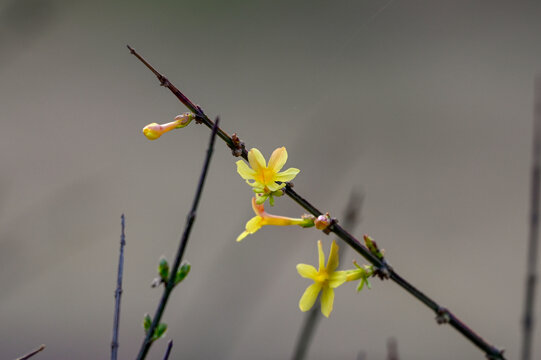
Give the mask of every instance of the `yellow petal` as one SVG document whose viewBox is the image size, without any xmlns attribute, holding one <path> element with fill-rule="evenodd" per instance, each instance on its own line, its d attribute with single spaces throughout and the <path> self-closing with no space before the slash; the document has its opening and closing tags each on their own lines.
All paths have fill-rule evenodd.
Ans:
<svg viewBox="0 0 541 360">
<path fill-rule="evenodd" d="M 314 279 L 317 275 L 317 271 L 313 266 L 305 264 L 298 264 L 296 267 L 298 272 L 300 276 L 314 280 Z"/>
<path fill-rule="evenodd" d="M 266 187 L 272 192 L 276 191 L 284 187 L 285 185 L 286 184 L 281 184 L 281 185 L 274 183 L 276 182 L 273 182 L 266 184 Z"/>
<path fill-rule="evenodd" d="M 319 270 L 320 270 L 324 269 L 325 265 L 324 263 L 325 261 L 325 256 L 322 248 L 322 244 L 321 240 L 318 240 L 318 247 L 319 265 Z"/>
<path fill-rule="evenodd" d="M 242 178 L 246 180 L 254 180 L 254 175 L 257 173 L 249 167 L 243 160 L 238 160 L 236 163 L 237 167 L 237 171 Z"/>
<path fill-rule="evenodd" d="M 333 308 L 334 296 L 334 291 L 332 288 L 326 287 L 323 290 L 321 298 L 321 311 L 324 316 L 328 318 Z"/>
<path fill-rule="evenodd" d="M 300 171 L 299 169 L 295 168 L 290 168 L 282 172 L 275 174 L 274 179 L 275 181 L 286 182 L 293 180 Z"/>
<path fill-rule="evenodd" d="M 249 152 L 248 154 L 248 158 L 250 165 L 255 172 L 259 172 L 266 168 L 266 162 L 263 156 L 260 151 L 256 148 L 252 148 Z"/>
<path fill-rule="evenodd" d="M 262 226 L 261 221 L 262 223 L 262 218 L 259 216 L 255 216 L 247 222 L 246 227 L 246 231 L 247 231 L 251 234 L 252 234 L 259 230 Z"/>
<path fill-rule="evenodd" d="M 328 273 L 332 273 L 338 267 L 339 263 L 339 248 L 334 239 L 331 245 L 331 248 L 327 265 L 327 269 L 326 267 Z"/>
<path fill-rule="evenodd" d="M 239 235 L 236 240 L 238 242 L 242 241 L 248 234 L 249 236 L 249 232 L 247 231 L 245 231 Z"/>
<path fill-rule="evenodd" d="M 330 274 L 328 280 L 328 286 L 331 288 L 335 288 L 343 284 L 348 279 L 347 272 L 345 271 L 337 271 Z"/>
<path fill-rule="evenodd" d="M 321 285 L 318 283 L 314 283 L 307 288 L 301 298 L 299 302 L 299 307 L 301 311 L 308 311 L 314 304 L 320 291 L 321 291 Z"/>
<path fill-rule="evenodd" d="M 251 186 L 259 193 L 264 192 L 264 188 L 260 186 L 262 185 L 257 182 L 258 181 L 248 179 L 246 180 L 245 180 L 247 184 Z"/>
<path fill-rule="evenodd" d="M 259 216 L 255 216 L 246 223 L 246 230 L 237 237 L 236 241 L 239 242 L 243 240 L 247 235 L 252 234 L 259 230 L 262 226 L 261 222 L 262 218 Z"/>
<path fill-rule="evenodd" d="M 270 169 L 274 170 L 275 172 L 279 172 L 286 162 L 288 157 L 288 155 L 285 147 L 281 147 L 274 150 L 269 160 L 268 167 Z"/>
</svg>

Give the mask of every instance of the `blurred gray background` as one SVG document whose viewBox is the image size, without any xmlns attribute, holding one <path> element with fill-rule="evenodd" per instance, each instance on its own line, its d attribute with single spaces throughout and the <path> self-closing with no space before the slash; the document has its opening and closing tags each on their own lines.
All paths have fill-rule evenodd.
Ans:
<svg viewBox="0 0 541 360">
<path fill-rule="evenodd" d="M 385 250 L 389 261 L 399 273 L 454 312 L 489 341 L 507 350 L 508 359 L 518 358 L 525 272 L 534 76 L 541 72 L 541 5 L 536 1 L 405 1 L 401 0 L 309 1 L 119 1 L 7 0 L 0 1 L 0 295 L 0 358 L 12 359 L 44 343 L 48 348 L 35 359 L 100 359 L 109 358 L 121 213 L 126 213 L 127 239 L 120 333 L 120 359 L 133 359 L 143 338 L 141 323 L 144 312 L 153 313 L 162 291 L 149 287 L 161 254 L 172 259 L 195 189 L 209 135 L 207 128 L 193 124 L 150 143 L 140 132 L 148 122 L 167 122 L 186 110 L 125 47 L 133 46 L 212 117 L 220 114 L 225 132 L 237 132 L 249 147 L 256 146 L 267 156 L 278 146 L 288 147 L 288 166 L 301 168 L 294 187 L 322 210 L 340 218 L 353 188 L 365 193 L 361 222 L 354 234 L 370 233 Z M 236 173 L 235 160 L 222 142 L 218 143 L 186 256 L 193 271 L 173 295 L 163 320 L 170 325 L 165 339 L 174 339 L 174 359 L 285 359 L 291 356 L 303 316 L 297 302 L 309 281 L 297 275 L 296 263 L 317 263 L 316 240 L 323 239 L 326 253 L 332 239 L 317 231 L 297 228 L 264 228 L 238 245 L 235 240 L 253 214 L 250 205 L 251 190 Z M 356 294 L 351 283 L 337 289 L 333 314 L 321 322 L 309 354 L 310 359 L 355 359 L 361 350 L 368 360 L 385 359 L 387 338 L 396 337 L 402 359 L 483 359 L 483 354 L 449 326 L 437 326 L 430 311 L 391 282 L 373 281 L 373 290 Z M 292 217 L 304 213 L 296 204 L 283 197 L 270 212 Z M 148 359 L 161 359 L 167 342 L 161 339 L 153 348 Z M 350 250 L 342 263 L 348 268 L 355 257 Z M 534 342 L 541 343 L 539 325 Z"/>
</svg>

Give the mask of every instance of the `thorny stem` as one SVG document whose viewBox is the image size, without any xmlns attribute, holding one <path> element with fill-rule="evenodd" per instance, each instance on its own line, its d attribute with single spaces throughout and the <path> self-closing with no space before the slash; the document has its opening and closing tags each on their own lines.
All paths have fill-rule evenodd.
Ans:
<svg viewBox="0 0 541 360">
<path fill-rule="evenodd" d="M 113 336 L 111 346 L 111 360 L 116 360 L 117 358 L 119 344 L 118 343 L 119 322 L 120 318 L 120 309 L 122 289 L 123 268 L 124 258 L 125 234 L 125 217 L 123 213 L 121 216 L 121 225 L 120 248 L 119 259 L 117 277 L 117 287 L 115 291 L 115 308 L 114 315 Z"/>
<path fill-rule="evenodd" d="M 534 312 L 534 306 L 535 290 L 537 279 L 537 253 L 539 233 L 539 207 L 541 160 L 541 76 L 535 79 L 534 90 L 534 110 L 533 143 L 530 192 L 530 219 L 529 230 L 528 253 L 527 272 L 523 322 L 522 355 L 521 360 L 531 360 L 532 341 L 534 322 L 533 316 Z"/>
<path fill-rule="evenodd" d="M 26 360 L 30 358 L 40 352 L 44 350 L 46 347 L 45 345 L 41 345 L 38 348 L 23 356 L 16 359 L 17 360 Z"/>
<path fill-rule="evenodd" d="M 462 322 L 449 310 L 441 306 L 412 285 L 403 278 L 390 267 L 386 262 L 381 260 L 374 255 L 354 237 L 336 223 L 330 225 L 330 231 L 334 233 L 368 261 L 392 280 L 405 290 L 435 312 L 438 323 L 448 323 L 459 332 L 479 348 L 484 351 L 488 359 L 498 359 L 505 360 L 503 352 L 487 342 Z M 158 72 L 147 62 L 132 48 L 128 45 L 129 51 L 140 60 L 155 74 L 162 85 L 170 89 L 177 98 L 201 119 L 201 120 L 207 127 L 212 128 L 214 124 L 204 113 L 200 107 L 195 105 L 163 76 Z M 291 185 L 287 184 L 284 190 L 287 195 L 307 211 L 316 217 L 323 214 L 316 207 L 293 190 Z M 232 138 L 219 129 L 218 134 L 231 149 L 235 150 L 235 144 Z M 247 160 L 247 151 L 242 147 L 242 152 L 238 155 Z"/>
<path fill-rule="evenodd" d="M 152 343 L 152 337 L 162 317 L 170 295 L 175 285 L 175 279 L 182 260 L 196 215 L 197 208 L 199 203 L 214 147 L 214 145 L 219 123 L 218 117 L 213 125 L 206 156 L 190 212 L 187 217 L 185 226 L 176 255 L 175 261 L 170 271 L 170 275 L 168 280 L 164 287 L 162 297 L 154 316 L 150 327 L 141 346 L 137 359 L 141 360 L 145 358 L 149 350 Z"/>
</svg>

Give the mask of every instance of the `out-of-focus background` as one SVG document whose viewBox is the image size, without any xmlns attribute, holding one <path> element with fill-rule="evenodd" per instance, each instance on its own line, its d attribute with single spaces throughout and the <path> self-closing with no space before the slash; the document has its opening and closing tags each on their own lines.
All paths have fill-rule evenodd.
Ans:
<svg viewBox="0 0 541 360">
<path fill-rule="evenodd" d="M 162 290 L 150 289 L 160 255 L 172 258 L 195 190 L 209 135 L 207 128 L 193 124 L 150 143 L 140 132 L 148 122 L 167 122 L 186 110 L 125 47 L 133 46 L 212 117 L 220 114 L 225 132 L 237 132 L 249 148 L 256 146 L 267 156 L 278 146 L 288 147 L 288 165 L 302 169 L 294 188 L 322 210 L 340 218 L 354 188 L 363 193 L 362 221 L 353 233 L 370 233 L 385 250 L 389 261 L 399 273 L 454 312 L 489 341 L 505 349 L 509 359 L 518 358 L 525 274 L 534 77 L 541 72 L 541 5 L 536 1 L 404 1 L 398 0 L 326 1 L 117 1 L 3 0 L 0 4 L 0 319 L 0 358 L 13 359 L 43 343 L 48 346 L 38 359 L 101 359 L 109 357 L 121 216 L 125 212 L 127 238 L 120 332 L 120 358 L 133 359 L 143 338 L 142 314 L 153 313 Z M 297 303 L 309 281 L 297 275 L 296 263 L 317 263 L 316 240 L 323 239 L 326 253 L 332 239 L 313 229 L 265 228 L 238 244 L 235 240 L 253 214 L 250 205 L 251 190 L 236 173 L 235 160 L 222 142 L 218 143 L 186 256 L 193 270 L 173 295 L 163 320 L 170 326 L 165 338 L 174 340 L 173 359 L 284 359 L 290 357 L 304 316 Z M 450 327 L 435 325 L 434 314 L 391 282 L 373 281 L 373 289 L 356 294 L 351 283 L 337 289 L 333 314 L 321 322 L 309 353 L 309 359 L 356 359 L 361 351 L 368 360 L 387 358 L 386 340 L 394 336 L 402 359 L 482 359 L 484 355 Z M 304 211 L 287 198 L 280 198 L 271 213 L 297 217 Z M 149 359 L 162 359 L 166 340 L 154 344 Z M 350 250 L 342 263 L 347 267 L 357 257 Z M 535 345 L 540 343 L 541 331 L 536 332 Z"/>
</svg>

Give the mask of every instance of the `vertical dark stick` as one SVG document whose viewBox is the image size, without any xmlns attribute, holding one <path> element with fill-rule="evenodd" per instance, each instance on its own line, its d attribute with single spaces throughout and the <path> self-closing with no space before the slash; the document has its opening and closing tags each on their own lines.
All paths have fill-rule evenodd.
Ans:
<svg viewBox="0 0 541 360">
<path fill-rule="evenodd" d="M 166 352 L 164 356 L 163 360 L 168 360 L 168 359 L 170 355 L 173 344 L 173 341 L 171 340 L 169 340 Z"/>
<path fill-rule="evenodd" d="M 320 310 L 320 300 L 318 299 L 312 308 L 306 314 L 304 322 L 297 340 L 292 358 L 294 360 L 301 360 L 306 358 L 307 352 L 312 339 L 320 319 L 321 319 Z M 352 192 L 350 199 L 346 207 L 344 217 L 344 227 L 352 230 L 357 221 L 360 205 L 362 202 L 362 198 L 357 193 Z M 341 247 L 339 250 L 339 257 L 340 259 L 343 255 L 345 247 Z"/>
<path fill-rule="evenodd" d="M 115 310 L 114 315 L 113 336 L 111 346 L 111 359 L 116 360 L 119 346 L 118 341 L 119 322 L 120 316 L 120 308 L 122 289 L 123 267 L 124 257 L 125 235 L 125 217 L 123 213 L 121 216 L 121 226 L 120 249 L 117 278 L 117 287 L 115 291 Z"/>
<path fill-rule="evenodd" d="M 541 148 L 541 76 L 538 76 L 535 81 L 534 88 L 534 108 L 533 147 L 531 177 L 530 210 L 530 218 L 527 271 L 523 324 L 522 360 L 531 360 L 532 341 L 534 320 L 533 320 L 535 291 L 537 276 L 537 262 L 539 223 L 539 202 L 540 182 L 541 160 L 540 152 Z"/>
<path fill-rule="evenodd" d="M 150 327 L 141 346 L 137 359 L 141 360 L 145 358 L 149 350 L 152 343 L 152 336 L 160 321 L 166 306 L 169 297 L 175 285 L 175 279 L 182 260 L 196 215 L 197 209 L 207 174 L 214 147 L 215 140 L 219 124 L 218 117 L 214 122 L 205 160 L 193 202 L 191 210 L 186 219 L 186 223 L 176 255 L 175 262 L 170 271 L 170 275 L 169 279 L 165 285 L 160 302 L 156 311 Z"/>
</svg>

